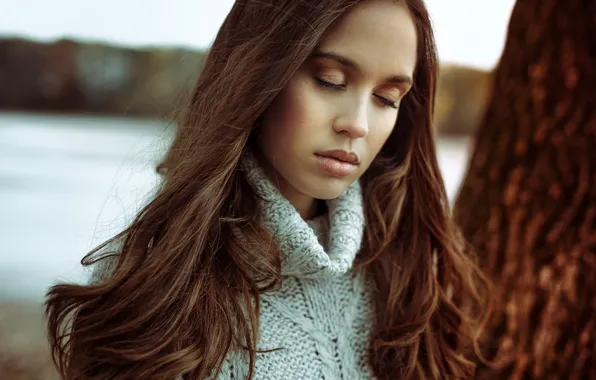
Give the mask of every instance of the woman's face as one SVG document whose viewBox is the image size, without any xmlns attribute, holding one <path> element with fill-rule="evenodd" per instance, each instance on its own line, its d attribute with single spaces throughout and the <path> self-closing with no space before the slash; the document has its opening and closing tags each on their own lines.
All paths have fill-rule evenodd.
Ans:
<svg viewBox="0 0 596 380">
<path fill-rule="evenodd" d="M 334 199 L 365 172 L 395 127 L 401 101 L 410 88 L 417 57 L 417 42 L 415 26 L 407 8 L 393 1 L 369 0 L 358 5 L 348 13 L 326 34 L 313 54 L 299 69 L 275 99 L 263 116 L 263 122 L 257 130 L 258 156 L 269 178 L 294 205 L 312 203 L 314 199 Z"/>
</svg>

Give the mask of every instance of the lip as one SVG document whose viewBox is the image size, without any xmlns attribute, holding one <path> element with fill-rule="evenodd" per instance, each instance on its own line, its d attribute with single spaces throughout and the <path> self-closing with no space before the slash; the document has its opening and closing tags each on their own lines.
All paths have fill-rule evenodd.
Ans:
<svg viewBox="0 0 596 380">
<path fill-rule="evenodd" d="M 346 177 L 353 173 L 358 167 L 359 161 L 358 156 L 354 153 L 347 152 L 342 150 L 335 150 L 315 154 L 322 169 L 329 174 L 336 177 Z"/>
<path fill-rule="evenodd" d="M 317 156 L 328 157 L 355 165 L 359 165 L 359 158 L 357 154 L 353 152 L 348 152 L 344 150 L 330 150 L 324 152 L 316 153 Z"/>
</svg>

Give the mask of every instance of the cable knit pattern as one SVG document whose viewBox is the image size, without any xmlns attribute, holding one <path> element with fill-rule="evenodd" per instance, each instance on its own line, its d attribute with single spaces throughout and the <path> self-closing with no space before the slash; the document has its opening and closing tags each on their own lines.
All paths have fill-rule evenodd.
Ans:
<svg viewBox="0 0 596 380">
<path fill-rule="evenodd" d="M 327 202 L 328 213 L 309 221 L 304 221 L 296 210 L 268 179 L 250 154 L 243 159 L 243 166 L 250 184 L 262 199 L 261 208 L 263 218 L 266 225 L 274 235 L 281 250 L 283 283 L 280 290 L 262 295 L 262 304 L 258 350 L 280 349 L 274 352 L 257 354 L 255 379 L 273 380 L 278 379 L 334 379 L 353 380 L 373 378 L 368 362 L 367 352 L 370 332 L 374 316 L 372 297 L 372 281 L 363 273 L 355 271 L 352 267 L 356 255 L 360 248 L 364 229 L 364 218 L 360 184 L 356 181 L 339 197 Z M 243 379 L 247 373 L 247 359 L 238 353 L 231 353 L 218 379 Z"/>
</svg>

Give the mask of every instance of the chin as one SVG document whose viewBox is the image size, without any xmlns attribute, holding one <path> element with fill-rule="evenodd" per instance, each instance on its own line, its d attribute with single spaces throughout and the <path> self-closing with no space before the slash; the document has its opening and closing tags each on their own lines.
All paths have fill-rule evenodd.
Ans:
<svg viewBox="0 0 596 380">
<path fill-rule="evenodd" d="M 313 198 L 323 200 L 329 200 L 334 199 L 338 197 L 343 194 L 353 181 L 349 181 L 345 179 L 329 178 L 330 179 L 319 181 L 322 182 L 316 185 L 318 186 L 309 186 L 306 193 Z"/>
</svg>

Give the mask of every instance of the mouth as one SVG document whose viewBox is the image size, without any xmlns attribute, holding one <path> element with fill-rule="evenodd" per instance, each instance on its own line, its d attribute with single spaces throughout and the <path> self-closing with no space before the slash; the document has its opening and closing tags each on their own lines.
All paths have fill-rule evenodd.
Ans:
<svg viewBox="0 0 596 380">
<path fill-rule="evenodd" d="M 340 150 L 336 150 L 332 151 L 328 151 L 315 154 L 319 162 L 321 169 L 329 175 L 336 177 L 346 177 L 354 173 L 358 168 L 359 162 L 359 158 L 357 154 Z"/>
<path fill-rule="evenodd" d="M 359 156 L 354 152 L 348 152 L 344 150 L 330 150 L 325 152 L 315 153 L 316 156 L 321 157 L 333 159 L 346 163 L 354 165 L 359 165 L 360 161 Z"/>
</svg>

